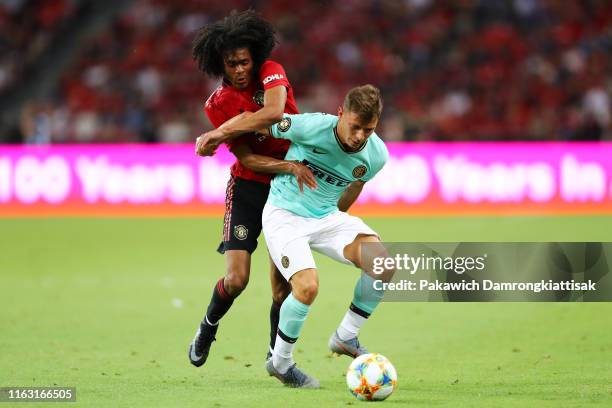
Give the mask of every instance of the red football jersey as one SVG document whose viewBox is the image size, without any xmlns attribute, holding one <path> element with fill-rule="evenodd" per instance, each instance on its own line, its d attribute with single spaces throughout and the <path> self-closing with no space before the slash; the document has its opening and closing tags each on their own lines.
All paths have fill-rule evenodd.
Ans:
<svg viewBox="0 0 612 408">
<path fill-rule="evenodd" d="M 267 59 L 261 67 L 255 81 L 245 90 L 239 90 L 224 81 L 211 95 L 206 102 L 204 110 L 213 125 L 217 128 L 229 119 L 246 111 L 255 112 L 263 107 L 264 91 L 279 85 L 287 87 L 287 99 L 284 112 L 291 114 L 299 113 L 296 104 L 293 91 L 282 66 L 276 62 Z M 240 144 L 247 144 L 254 153 L 279 159 L 283 159 L 289 147 L 289 141 L 261 135 L 245 134 L 227 144 L 230 149 Z M 237 160 L 231 167 L 231 172 L 233 176 L 264 183 L 269 183 L 274 175 L 266 173 L 257 173 L 245 167 Z"/>
</svg>

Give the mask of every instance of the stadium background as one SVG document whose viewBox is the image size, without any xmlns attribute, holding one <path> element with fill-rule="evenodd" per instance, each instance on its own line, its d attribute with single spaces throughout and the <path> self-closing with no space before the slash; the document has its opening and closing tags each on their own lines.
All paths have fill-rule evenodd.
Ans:
<svg viewBox="0 0 612 408">
<path fill-rule="evenodd" d="M 355 211 L 368 216 L 367 221 L 388 241 L 612 241 L 611 99 L 612 89 L 612 4 L 607 1 L 502 0 L 306 1 L 171 1 L 4 0 L 0 2 L 0 302 L 0 328 L 0 386 L 77 385 L 79 403 L 86 406 L 267 406 L 291 401 L 293 406 L 344 406 L 356 403 L 345 390 L 342 375 L 349 361 L 326 356 L 326 339 L 345 309 L 356 274 L 320 256 L 321 290 L 296 356 L 325 386 L 320 392 L 309 393 L 283 389 L 263 372 L 269 294 L 264 246 L 255 255 L 250 286 L 224 321 L 209 364 L 199 371 L 187 365 L 186 348 L 209 295 L 210 286 L 223 271 L 223 259 L 214 252 L 220 232 L 223 193 L 229 156 L 224 151 L 214 158 L 198 159 L 192 155 L 192 140 L 210 126 L 202 112 L 203 101 L 218 83 L 199 74 L 189 56 L 192 31 L 234 9 L 256 8 L 277 27 L 280 43 L 273 56 L 285 66 L 301 111 L 335 111 L 346 89 L 368 81 L 382 88 L 386 106 L 379 132 L 396 153 L 387 174 L 377 177 Z M 388 356 L 398 368 L 401 388 L 387 403 L 421 406 L 609 406 L 612 401 L 610 355 L 612 348 L 609 304 L 384 304 L 363 332 L 364 343 Z M 451 186 L 435 166 L 450 162 Z M 99 169 L 86 176 L 82 166 Z"/>
</svg>

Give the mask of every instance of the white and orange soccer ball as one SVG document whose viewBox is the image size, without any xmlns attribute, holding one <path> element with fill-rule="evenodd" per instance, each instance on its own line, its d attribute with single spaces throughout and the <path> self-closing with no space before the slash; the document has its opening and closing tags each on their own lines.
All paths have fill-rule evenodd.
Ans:
<svg viewBox="0 0 612 408">
<path fill-rule="evenodd" d="M 361 355 L 352 361 L 346 375 L 347 383 L 349 390 L 357 399 L 362 400 L 381 401 L 389 397 L 397 387 L 397 374 L 396 370 L 389 360 L 381 354 L 375 353 Z"/>
</svg>

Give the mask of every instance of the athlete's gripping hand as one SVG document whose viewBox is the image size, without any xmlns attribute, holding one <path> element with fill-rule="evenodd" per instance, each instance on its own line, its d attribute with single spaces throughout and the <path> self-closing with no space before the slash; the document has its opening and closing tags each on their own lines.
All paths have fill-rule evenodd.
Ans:
<svg viewBox="0 0 612 408">
<path fill-rule="evenodd" d="M 303 194 L 304 188 L 304 183 L 312 190 L 316 189 L 318 185 L 315 177 L 311 170 L 307 166 L 303 164 L 298 161 L 293 161 L 292 169 L 291 173 L 295 176 L 300 190 Z"/>
<path fill-rule="evenodd" d="M 196 141 L 195 152 L 197 155 L 205 157 L 206 156 L 213 156 L 220 144 L 219 140 L 217 133 L 220 132 L 216 129 L 205 133 L 199 136 Z"/>
</svg>

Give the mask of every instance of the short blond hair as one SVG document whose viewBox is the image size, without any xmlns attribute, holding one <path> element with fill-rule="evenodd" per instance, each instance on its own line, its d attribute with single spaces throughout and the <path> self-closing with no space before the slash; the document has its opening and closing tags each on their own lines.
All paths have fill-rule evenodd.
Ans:
<svg viewBox="0 0 612 408">
<path fill-rule="evenodd" d="M 356 87 L 351 89 L 346 96 L 343 103 L 343 109 L 357 114 L 360 119 L 366 122 L 369 122 L 375 118 L 380 118 L 382 112 L 383 104 L 380 91 L 378 88 L 370 84 Z"/>
</svg>

